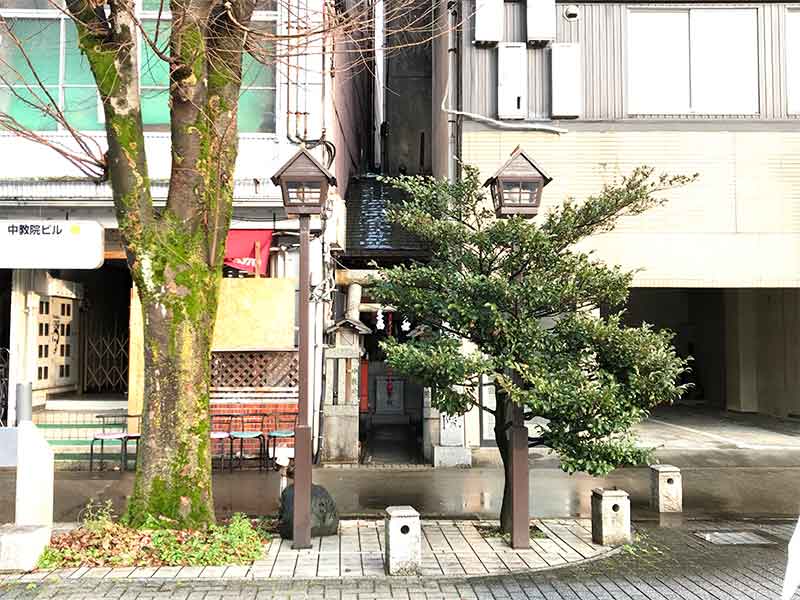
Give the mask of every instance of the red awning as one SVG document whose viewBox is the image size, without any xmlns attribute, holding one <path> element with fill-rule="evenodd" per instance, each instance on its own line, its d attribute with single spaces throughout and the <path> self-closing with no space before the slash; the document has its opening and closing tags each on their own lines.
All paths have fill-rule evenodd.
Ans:
<svg viewBox="0 0 800 600">
<path fill-rule="evenodd" d="M 261 264 L 260 274 L 266 276 L 268 267 L 272 230 L 249 230 L 238 229 L 229 231 L 227 240 L 224 264 L 246 272 L 255 273 L 256 263 L 256 242 L 260 243 Z"/>
</svg>

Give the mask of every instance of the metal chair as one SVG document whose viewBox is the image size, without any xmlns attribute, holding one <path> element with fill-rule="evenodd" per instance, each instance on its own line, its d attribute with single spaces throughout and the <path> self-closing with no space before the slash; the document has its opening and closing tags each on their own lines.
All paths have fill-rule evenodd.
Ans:
<svg viewBox="0 0 800 600">
<path fill-rule="evenodd" d="M 123 439 L 122 443 L 123 463 L 123 470 L 127 470 L 128 466 L 128 442 L 132 441 L 136 442 L 136 451 L 134 454 L 134 470 L 138 462 L 139 441 L 141 437 L 141 414 L 137 415 L 127 415 L 127 419 L 137 419 L 137 433 L 131 433 L 126 431 L 126 435 Z"/>
<path fill-rule="evenodd" d="M 94 435 L 90 445 L 90 473 L 93 469 L 95 443 L 100 441 L 100 471 L 103 467 L 104 445 L 106 441 L 111 441 L 118 440 L 121 446 L 120 459 L 120 468 L 125 471 L 127 461 L 125 440 L 128 435 L 127 430 L 127 423 L 128 415 L 123 413 L 108 413 L 98 415 L 95 417 L 101 421 L 101 432 Z M 113 428 L 123 428 L 113 431 L 108 431 Z"/>
<path fill-rule="evenodd" d="M 276 418 L 276 428 L 268 433 L 268 438 L 267 459 L 277 470 L 276 463 L 276 453 L 278 440 L 294 439 L 297 425 L 298 413 L 286 413 L 278 414 Z M 269 442 L 272 442 L 272 457 L 269 456 Z"/>
<path fill-rule="evenodd" d="M 225 441 L 228 440 L 229 454 L 229 458 L 232 466 L 233 456 L 233 439 L 231 435 L 231 431 L 233 420 L 238 416 L 231 414 L 219 414 L 217 415 L 211 415 L 211 425 L 210 438 L 212 442 L 219 441 L 221 446 L 220 459 L 220 468 L 224 471 L 225 451 Z"/>
<path fill-rule="evenodd" d="M 247 440 L 257 440 L 259 445 L 259 470 L 263 469 L 265 463 L 264 459 L 266 452 L 265 424 L 272 416 L 264 414 L 241 414 L 236 419 L 240 426 L 239 430 L 233 430 L 230 432 L 231 440 L 231 449 L 235 440 L 239 441 L 239 457 L 238 465 L 241 470 L 244 457 L 244 442 Z M 231 456 L 231 472 L 233 469 L 233 453 Z"/>
</svg>

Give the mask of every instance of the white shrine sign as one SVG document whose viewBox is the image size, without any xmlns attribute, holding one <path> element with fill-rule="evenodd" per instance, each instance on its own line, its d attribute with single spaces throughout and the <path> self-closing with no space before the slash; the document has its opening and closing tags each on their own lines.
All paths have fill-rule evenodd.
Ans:
<svg viewBox="0 0 800 600">
<path fill-rule="evenodd" d="M 449 415 L 442 413 L 440 416 L 440 438 L 439 445 L 444 446 L 464 446 L 465 440 L 465 436 L 464 432 L 465 428 L 463 415 Z"/>
</svg>

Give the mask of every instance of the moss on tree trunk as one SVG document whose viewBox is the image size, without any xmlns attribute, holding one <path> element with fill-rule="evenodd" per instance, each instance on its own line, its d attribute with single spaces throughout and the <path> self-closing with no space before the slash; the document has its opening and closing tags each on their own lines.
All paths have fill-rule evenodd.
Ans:
<svg viewBox="0 0 800 600">
<path fill-rule="evenodd" d="M 137 526 L 151 518 L 173 520 L 182 527 L 200 527 L 215 521 L 211 480 L 209 396 L 212 340 L 225 244 L 232 212 L 234 171 L 238 146 L 236 109 L 240 91 L 243 46 L 254 3 L 235 1 L 222 4 L 205 1 L 188 4 L 171 2 L 169 57 L 154 49 L 170 68 L 172 165 L 168 198 L 164 210 L 154 210 L 148 174 L 139 84 L 138 50 L 139 30 L 133 0 L 109 0 L 110 12 L 84 0 L 67 0 L 67 6 L 76 24 L 80 47 L 90 64 L 104 108 L 108 146 L 106 159 L 119 228 L 125 245 L 129 266 L 140 295 L 144 319 L 145 375 L 143 425 L 135 487 L 128 506 L 127 520 Z"/>
<path fill-rule="evenodd" d="M 145 364 L 145 399 L 140 457 L 134 490 L 128 504 L 127 519 L 132 525 L 142 525 L 150 516 L 175 520 L 182 527 L 199 527 L 215 521 L 211 479 L 209 392 L 211 372 L 211 345 L 221 272 L 206 265 L 201 237 L 184 231 L 176 221 L 168 220 L 147 254 L 151 258 L 144 263 L 156 266 L 150 271 L 143 269 L 139 274 L 144 322 Z"/>
</svg>

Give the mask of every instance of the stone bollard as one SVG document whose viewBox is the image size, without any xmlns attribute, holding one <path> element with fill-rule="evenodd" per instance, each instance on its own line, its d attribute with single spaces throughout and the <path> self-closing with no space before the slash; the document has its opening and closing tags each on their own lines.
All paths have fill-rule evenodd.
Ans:
<svg viewBox="0 0 800 600">
<path fill-rule="evenodd" d="M 388 575 L 415 575 L 419 573 L 421 562 L 421 528 L 419 514 L 412 506 L 391 506 L 386 508 L 385 527 L 385 567 Z"/>
<path fill-rule="evenodd" d="M 630 503 L 627 492 L 620 490 L 609 490 L 597 488 L 592 491 L 591 505 L 592 525 L 592 539 L 595 544 L 606 545 L 617 545 L 631 542 Z"/>
<path fill-rule="evenodd" d="M 651 508 L 660 513 L 677 513 L 682 512 L 682 479 L 680 469 L 671 465 L 663 465 L 658 464 L 650 466 L 651 482 Z"/>
<path fill-rule="evenodd" d="M 53 520 L 54 459 L 52 450 L 43 435 L 29 419 L 23 418 L 16 428 L 0 428 L 0 467 L 12 467 L 16 469 L 15 523 L 0 526 L 0 572 L 11 571 L 29 571 L 35 568 L 39 557 L 50 540 Z M 26 416 L 23 409 L 22 416 Z"/>
</svg>

